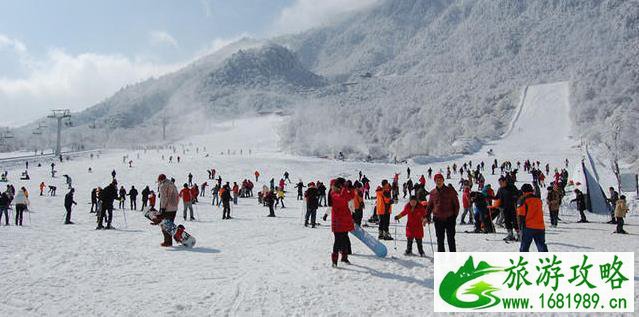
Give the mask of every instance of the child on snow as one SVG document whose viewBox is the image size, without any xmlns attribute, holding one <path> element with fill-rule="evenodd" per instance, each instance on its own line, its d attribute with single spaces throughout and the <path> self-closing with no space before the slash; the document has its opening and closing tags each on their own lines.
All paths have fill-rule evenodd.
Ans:
<svg viewBox="0 0 639 317">
<path fill-rule="evenodd" d="M 626 234 L 627 232 L 623 230 L 624 221 L 623 219 L 626 215 L 628 211 L 628 208 L 626 203 L 626 199 L 625 195 L 621 195 L 617 201 L 616 202 L 614 213 L 616 219 L 617 227 L 615 233 L 617 233 Z"/>
<path fill-rule="evenodd" d="M 404 255 L 413 255 L 412 248 L 413 240 L 416 240 L 417 248 L 420 256 L 425 256 L 423 249 L 422 239 L 424 235 L 423 227 L 424 225 L 424 219 L 426 215 L 426 210 L 424 206 L 418 202 L 416 196 L 411 196 L 409 202 L 405 205 L 403 210 L 399 215 L 395 216 L 395 220 L 400 221 L 398 220 L 407 215 L 408 219 L 406 226 L 407 247 Z"/>
</svg>

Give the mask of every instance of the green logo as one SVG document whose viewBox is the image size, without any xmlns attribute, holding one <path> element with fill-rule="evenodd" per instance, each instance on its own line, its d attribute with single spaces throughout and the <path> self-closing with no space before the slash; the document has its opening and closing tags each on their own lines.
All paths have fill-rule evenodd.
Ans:
<svg viewBox="0 0 639 317">
<path fill-rule="evenodd" d="M 494 267 L 483 261 L 479 262 L 475 268 L 472 256 L 470 256 L 462 267 L 455 272 L 449 271 L 442 281 L 439 288 L 439 294 L 443 300 L 449 304 L 458 308 L 473 309 L 483 309 L 495 306 L 500 303 L 500 298 L 492 293 L 500 289 L 483 281 L 479 281 L 463 292 L 464 295 L 469 294 L 478 297 L 473 301 L 464 301 L 458 298 L 458 292 L 465 284 L 485 275 L 503 271 L 501 267 Z"/>
</svg>

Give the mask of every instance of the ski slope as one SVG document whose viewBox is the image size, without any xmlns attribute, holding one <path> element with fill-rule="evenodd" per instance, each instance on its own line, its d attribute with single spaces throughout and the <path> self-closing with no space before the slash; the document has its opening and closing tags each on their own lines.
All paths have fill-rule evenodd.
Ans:
<svg viewBox="0 0 639 317">
<path fill-rule="evenodd" d="M 63 225 L 64 178 L 50 178 L 48 166 L 30 169 L 31 181 L 13 181 L 16 186 L 25 186 L 31 193 L 31 213 L 25 215 L 25 227 L 0 226 L 0 265 L 3 281 L 0 285 L 0 316 L 214 316 L 299 315 L 424 316 L 433 314 L 433 261 L 427 227 L 425 241 L 426 258 L 405 257 L 404 222 L 390 226 L 398 240 L 385 243 L 390 255 L 384 259 L 377 258 L 361 243 L 352 237 L 353 265 L 330 268 L 330 257 L 333 239 L 329 227 L 304 228 L 301 223 L 302 203 L 295 200 L 295 189 L 289 188 L 285 209 L 276 209 L 277 218 L 267 218 L 268 209 L 258 206 L 255 199 L 239 199 L 239 204 L 232 207 L 233 220 L 221 220 L 221 208 L 210 206 L 210 193 L 196 206 L 197 222 L 182 222 L 179 209 L 177 223 L 185 223 L 188 232 L 198 239 L 195 249 L 160 248 L 162 238 L 158 227 L 150 226 L 140 211 L 115 211 L 115 231 L 95 231 L 95 217 L 88 213 L 91 187 L 108 185 L 111 170 L 116 169 L 118 182 L 128 188 L 134 184 L 140 191 L 146 184 L 153 188 L 158 173 L 165 173 L 182 184 L 190 171 L 198 185 L 207 178 L 206 169 L 215 168 L 225 180 L 238 181 L 252 177 L 256 169 L 262 174 L 256 188 L 288 171 L 293 181 L 326 181 L 337 176 L 355 178 L 360 170 L 376 184 L 401 172 L 400 182 L 406 179 L 406 165 L 345 162 L 287 155 L 279 151 L 277 132 L 284 117 L 268 116 L 214 124 L 206 128 L 207 135 L 193 136 L 177 144 L 177 151 L 111 151 L 93 160 L 85 157 L 58 164 L 58 175 L 70 174 L 77 192 L 72 227 Z M 567 155 L 572 162 L 578 161 L 578 152 L 573 149 L 569 130 L 561 125 L 568 122 L 567 83 L 530 86 L 511 132 L 478 152 L 457 161 L 524 160 L 528 158 L 550 161 L 552 167 L 561 167 Z M 576 223 L 578 213 L 571 207 L 564 207 L 560 215 L 562 221 L 558 228 L 547 228 L 547 240 L 550 251 L 630 251 L 639 246 L 639 219 L 635 208 L 627 219 L 626 231 L 635 235 L 611 235 L 613 227 L 605 223 L 606 217 L 590 215 L 591 224 Z M 498 228 L 498 234 L 478 235 L 464 233 L 470 226 L 458 225 L 456 238 L 459 251 L 518 251 L 518 244 L 504 244 L 505 229 Z M 38 196 L 39 181 L 58 186 L 58 197 Z M 412 165 L 413 181 L 429 167 Z M 168 164 L 168 155 L 181 156 L 182 163 Z M 487 169 L 487 181 L 496 187 L 496 177 Z M 444 170 L 451 161 L 432 165 L 434 170 Z M 370 215 L 373 201 L 366 201 L 365 218 Z M 122 162 L 125 154 L 133 161 L 132 169 Z M 402 200 L 392 211 L 395 215 L 406 201 Z M 494 149 L 495 157 L 484 153 L 489 147 Z M 449 183 L 457 184 L 459 176 L 454 174 Z M 12 170 L 9 175 L 18 175 L 21 170 Z M 522 181 L 529 180 L 529 176 L 521 173 Z M 547 125 L 557 126 L 552 134 Z M 634 272 L 639 272 L 637 260 Z M 635 288 L 639 283 L 635 275 Z"/>
</svg>

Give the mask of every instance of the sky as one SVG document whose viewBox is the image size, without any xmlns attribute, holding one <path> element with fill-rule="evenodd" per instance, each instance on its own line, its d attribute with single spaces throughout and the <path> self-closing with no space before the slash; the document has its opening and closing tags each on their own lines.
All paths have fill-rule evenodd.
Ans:
<svg viewBox="0 0 639 317">
<path fill-rule="evenodd" d="M 110 96 L 123 86 L 174 71 L 197 59 L 243 37 L 265 38 L 281 34 L 298 32 L 330 22 L 332 17 L 368 6 L 378 0 L 116 0 L 60 0 L 52 1 L 30 0 L 0 0 L 0 125 L 13 127 L 28 123 L 48 114 L 51 109 L 64 108 L 78 111 L 93 105 Z"/>
</svg>

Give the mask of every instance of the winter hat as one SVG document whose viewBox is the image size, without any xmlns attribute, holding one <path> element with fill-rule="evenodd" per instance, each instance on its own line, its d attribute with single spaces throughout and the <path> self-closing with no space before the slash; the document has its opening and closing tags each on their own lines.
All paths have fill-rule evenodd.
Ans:
<svg viewBox="0 0 639 317">
<path fill-rule="evenodd" d="M 314 187 L 315 185 L 315 183 L 313 182 L 311 182 L 307 185 L 310 187 Z"/>
<path fill-rule="evenodd" d="M 435 181 L 439 178 L 441 178 L 443 180 L 444 178 L 442 174 L 440 173 L 438 173 L 434 175 L 433 180 Z"/>
<path fill-rule="evenodd" d="M 157 181 L 159 182 L 163 182 L 162 181 L 166 180 L 166 175 L 164 174 L 160 174 L 158 177 Z"/>
<path fill-rule="evenodd" d="M 534 192 L 534 190 L 532 186 L 533 185 L 528 184 L 524 184 L 523 186 L 522 184 L 521 191 L 524 193 L 530 193 Z"/>
</svg>

